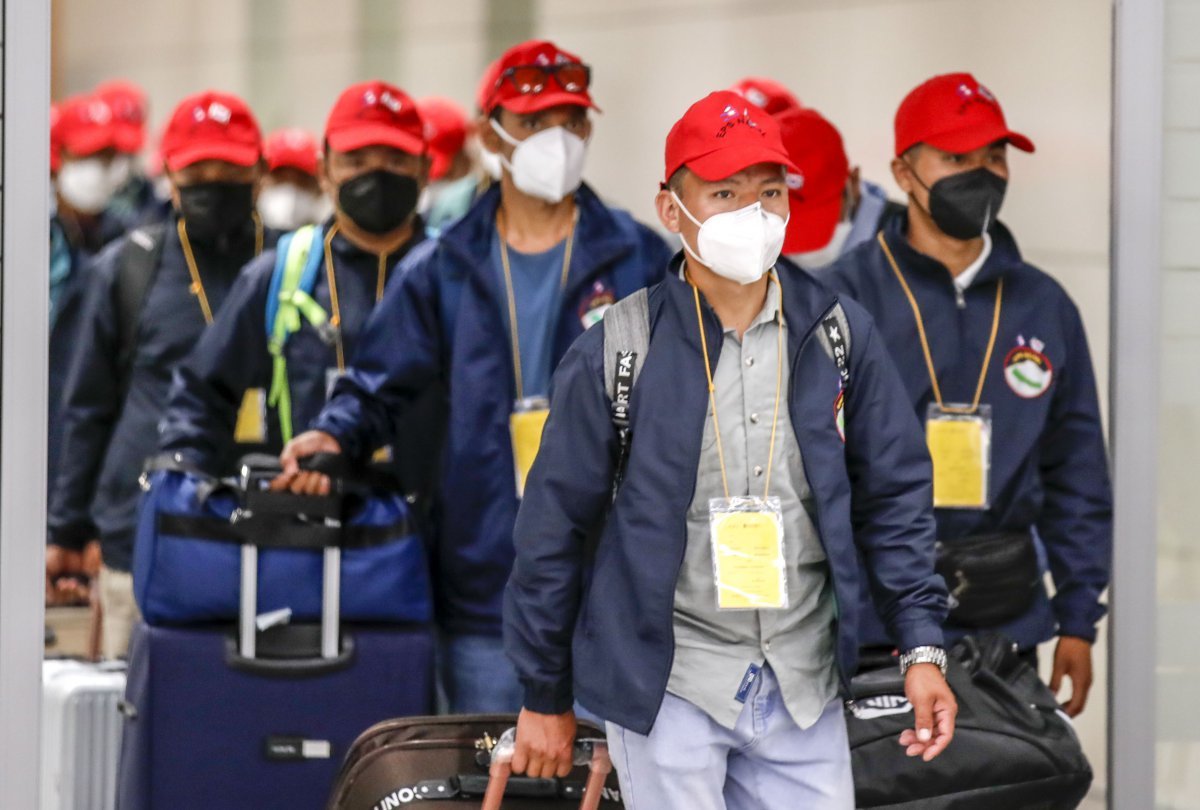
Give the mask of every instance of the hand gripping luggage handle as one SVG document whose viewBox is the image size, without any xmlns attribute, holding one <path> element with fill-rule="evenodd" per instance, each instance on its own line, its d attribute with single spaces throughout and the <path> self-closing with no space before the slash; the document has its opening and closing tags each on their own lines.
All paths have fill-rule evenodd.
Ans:
<svg viewBox="0 0 1200 810">
<path fill-rule="evenodd" d="M 580 806 L 581 810 L 598 810 L 606 780 L 613 769 L 606 741 L 602 740 L 576 741 L 574 760 L 576 764 L 588 763 L 589 774 Z M 515 729 L 509 729 L 501 738 L 492 754 L 488 785 L 480 810 L 501 810 L 505 789 L 512 772 L 512 758 L 515 751 Z"/>
</svg>

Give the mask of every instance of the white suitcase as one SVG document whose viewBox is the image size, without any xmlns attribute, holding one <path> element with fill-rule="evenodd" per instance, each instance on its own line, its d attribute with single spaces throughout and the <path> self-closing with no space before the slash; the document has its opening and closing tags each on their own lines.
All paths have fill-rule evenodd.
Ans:
<svg viewBox="0 0 1200 810">
<path fill-rule="evenodd" d="M 115 803 L 117 765 L 123 721 L 119 706 L 124 694 L 126 677 L 124 662 L 96 664 L 70 660 L 48 660 L 43 663 L 43 678 L 41 792 L 41 810 L 113 810 Z"/>
</svg>

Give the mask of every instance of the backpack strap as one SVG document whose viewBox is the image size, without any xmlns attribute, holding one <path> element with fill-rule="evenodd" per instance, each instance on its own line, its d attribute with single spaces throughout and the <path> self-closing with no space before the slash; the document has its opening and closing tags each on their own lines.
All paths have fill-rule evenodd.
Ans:
<svg viewBox="0 0 1200 810">
<path fill-rule="evenodd" d="M 166 228 L 162 223 L 138 228 L 130 232 L 118 258 L 114 292 L 117 335 L 117 352 L 118 374 L 122 391 L 127 391 L 131 376 L 141 315 L 148 292 L 159 267 L 165 240 Z"/>
<path fill-rule="evenodd" d="M 268 350 L 273 360 L 272 380 L 267 404 L 275 408 L 279 418 L 282 438 L 285 443 L 291 440 L 293 433 L 290 392 L 284 348 L 290 336 L 301 328 L 303 318 L 324 335 L 328 322 L 327 312 L 311 296 L 324 253 L 316 247 L 322 243 L 322 227 L 310 224 L 282 237 L 277 245 L 275 265 L 268 292 L 265 321 L 268 338 Z"/>
<path fill-rule="evenodd" d="M 837 365 L 843 388 L 847 388 L 850 382 L 849 361 L 851 346 L 851 335 L 848 321 L 843 306 L 839 303 L 834 305 L 822 319 L 820 332 L 818 333 L 821 344 L 826 353 Z"/>
<path fill-rule="evenodd" d="M 650 330 L 649 323 L 648 294 L 646 289 L 641 289 L 608 308 L 603 320 L 604 339 L 605 387 L 611 399 L 611 417 L 619 442 L 619 452 L 613 487 L 614 496 L 623 478 L 631 441 L 629 410 L 631 393 L 638 378 L 649 347 Z"/>
</svg>

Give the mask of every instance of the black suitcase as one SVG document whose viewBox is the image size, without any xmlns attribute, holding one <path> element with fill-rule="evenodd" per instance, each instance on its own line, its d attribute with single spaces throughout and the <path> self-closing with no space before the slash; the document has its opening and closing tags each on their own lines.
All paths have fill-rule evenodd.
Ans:
<svg viewBox="0 0 1200 810">
<path fill-rule="evenodd" d="M 578 723 L 575 768 L 567 778 L 551 780 L 511 777 L 504 755 L 493 756 L 506 748 L 517 719 L 516 715 L 466 715 L 460 716 L 410 718 L 387 721 L 365 731 L 354 744 L 343 765 L 328 810 L 384 810 L 408 806 L 410 802 L 436 800 L 435 808 L 469 808 L 491 810 L 550 810 L 612 808 L 621 807 L 619 786 L 609 758 L 602 730 L 582 720 Z"/>
<path fill-rule="evenodd" d="M 998 635 L 966 638 L 951 650 L 947 678 L 959 705 L 955 736 L 948 748 L 930 763 L 907 756 L 897 741 L 902 731 L 913 726 L 912 709 L 905 696 L 903 679 L 895 665 L 859 674 L 852 682 L 853 698 L 846 711 L 858 808 L 887 808 L 891 810 L 942 810 L 950 807 L 983 810 L 1065 810 L 1079 806 L 1092 782 L 1092 771 L 1069 719 L 1032 667 L 1022 661 L 1010 641 Z"/>
</svg>

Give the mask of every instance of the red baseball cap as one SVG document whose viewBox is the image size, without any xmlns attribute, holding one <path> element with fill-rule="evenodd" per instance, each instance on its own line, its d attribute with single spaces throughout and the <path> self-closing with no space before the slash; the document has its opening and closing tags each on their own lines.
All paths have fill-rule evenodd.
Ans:
<svg viewBox="0 0 1200 810">
<path fill-rule="evenodd" d="M 242 166 L 252 166 L 261 159 L 262 144 L 261 131 L 248 105 L 239 98 L 231 94 L 215 91 L 205 91 L 187 97 L 177 105 L 169 120 L 161 141 L 160 150 L 169 170 L 176 171 L 203 160 L 218 160 Z"/>
<path fill-rule="evenodd" d="M 564 87 L 557 77 L 550 79 L 540 93 L 521 93 L 511 77 L 504 76 L 507 70 L 523 67 L 550 67 L 567 64 L 582 65 L 581 58 L 561 49 L 549 41 L 531 40 L 512 47 L 501 56 L 495 66 L 495 75 L 481 107 L 485 114 L 490 114 L 498 106 L 519 114 L 533 113 L 560 105 L 575 105 L 598 109 L 589 94 L 587 85 L 571 90 Z"/>
<path fill-rule="evenodd" d="M 143 148 L 146 136 L 146 119 L 147 103 L 144 91 L 136 84 L 121 79 L 103 83 L 95 89 L 94 94 L 108 103 L 112 112 L 116 138 L 116 149 L 127 154 L 136 154 Z"/>
<path fill-rule="evenodd" d="M 263 148 L 263 155 L 269 171 L 285 167 L 294 168 L 311 176 L 316 177 L 320 149 L 316 138 L 307 131 L 299 128 L 286 128 L 275 131 L 266 137 Z"/>
<path fill-rule="evenodd" d="M 61 112 L 60 105 L 52 103 L 50 107 L 50 126 L 49 130 L 50 140 L 50 168 L 52 172 L 57 172 L 61 166 L 61 155 L 60 130 Z"/>
<path fill-rule="evenodd" d="M 801 253 L 819 249 L 828 243 L 841 216 L 845 190 L 850 168 L 842 138 L 837 129 L 813 108 L 791 109 L 777 116 L 783 143 L 797 170 L 787 175 L 790 215 L 783 253 Z"/>
<path fill-rule="evenodd" d="M 93 95 L 86 94 L 69 97 L 60 106 L 60 116 L 57 123 L 57 141 L 61 149 L 74 156 L 85 157 L 116 146 L 116 137 L 111 108 L 104 100 Z"/>
<path fill-rule="evenodd" d="M 351 85 L 338 98 L 327 120 L 325 131 L 325 138 L 330 148 L 340 152 L 347 152 L 370 146 L 389 146 L 414 155 L 423 155 L 426 151 L 423 124 L 415 102 L 407 93 L 395 86 L 378 80 Z"/>
<path fill-rule="evenodd" d="M 956 73 L 937 76 L 921 84 L 907 95 L 897 111 L 895 121 L 895 147 L 897 157 L 920 142 L 948 152 L 962 154 L 994 142 L 1003 140 L 1026 152 L 1034 152 L 1034 145 L 1029 138 L 1008 128 L 1000 105 L 995 96 L 969 73 Z"/>
<path fill-rule="evenodd" d="M 427 97 L 417 101 L 418 110 L 424 126 L 424 135 L 431 157 L 430 180 L 438 180 L 446 174 L 454 157 L 464 148 L 468 129 L 468 121 L 465 112 L 453 101 L 440 97 Z"/>
<path fill-rule="evenodd" d="M 477 111 L 481 114 L 488 114 L 488 103 L 500 77 L 502 58 L 498 58 L 489 64 L 482 76 L 476 92 L 476 103 Z"/>
<path fill-rule="evenodd" d="M 729 88 L 772 115 L 776 115 L 787 110 L 800 109 L 803 105 L 795 95 L 780 83 L 764 77 L 746 77 Z"/>
<path fill-rule="evenodd" d="M 761 163 L 778 163 L 791 172 L 799 171 L 783 146 L 778 123 L 772 117 L 733 91 L 715 91 L 692 105 L 672 128 L 666 139 L 664 180 L 668 181 L 677 170 L 685 165 L 705 181 L 716 181 L 729 177 L 746 168 Z"/>
</svg>

